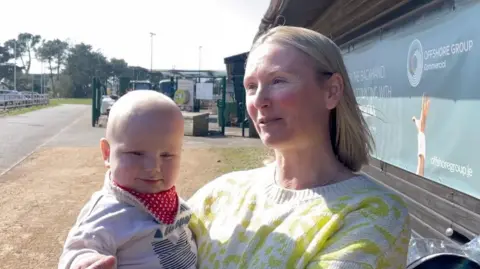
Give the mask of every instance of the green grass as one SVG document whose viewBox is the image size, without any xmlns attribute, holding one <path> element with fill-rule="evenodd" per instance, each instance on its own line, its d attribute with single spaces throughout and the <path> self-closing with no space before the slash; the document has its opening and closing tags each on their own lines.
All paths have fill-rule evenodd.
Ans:
<svg viewBox="0 0 480 269">
<path fill-rule="evenodd" d="M 2 110 L 0 110 L 0 117 L 5 116 L 11 116 L 18 115 L 50 107 L 53 107 L 64 104 L 78 104 L 91 105 L 92 101 L 91 98 L 60 98 L 58 99 L 50 99 L 50 103 L 48 105 L 34 106 L 21 108 L 11 109 L 6 111 Z"/>
<path fill-rule="evenodd" d="M 0 110 L 0 117 L 7 116 L 11 116 L 23 114 L 41 109 L 54 106 L 56 105 L 43 105 L 41 106 L 35 106 L 19 108 L 6 110 Z"/>
<path fill-rule="evenodd" d="M 217 172 L 221 174 L 227 173 L 229 172 L 243 170 L 257 168 L 263 165 L 263 162 L 273 156 L 271 151 L 264 147 L 251 147 L 237 148 L 231 147 L 233 148 L 213 148 L 207 149 L 219 157 L 218 158 Z"/>
<path fill-rule="evenodd" d="M 91 105 L 92 103 L 92 99 L 90 98 L 60 98 L 58 99 L 51 99 L 50 102 L 52 104 L 58 105 L 63 104 L 80 104 Z"/>
<path fill-rule="evenodd" d="M 214 179 L 229 172 L 258 168 L 264 166 L 263 161 L 272 156 L 272 152 L 263 147 L 226 148 L 213 147 L 209 148 L 185 148 L 182 154 L 181 163 L 181 177 L 178 184 L 178 191 L 186 200 L 199 189 Z"/>
</svg>

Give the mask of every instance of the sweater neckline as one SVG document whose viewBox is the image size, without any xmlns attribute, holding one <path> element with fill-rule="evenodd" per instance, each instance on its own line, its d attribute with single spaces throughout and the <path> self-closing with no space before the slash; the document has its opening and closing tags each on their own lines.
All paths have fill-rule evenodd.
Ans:
<svg viewBox="0 0 480 269">
<path fill-rule="evenodd" d="M 369 186 L 371 186 L 371 181 L 363 175 L 357 175 L 343 181 L 323 186 L 298 190 L 284 188 L 277 183 L 274 178 L 275 164 L 269 164 L 263 172 L 264 181 L 263 181 L 266 198 L 273 203 L 278 204 L 301 202 L 314 199 L 328 199 L 331 197 L 338 197 L 349 194 L 356 189 L 364 189 Z"/>
</svg>

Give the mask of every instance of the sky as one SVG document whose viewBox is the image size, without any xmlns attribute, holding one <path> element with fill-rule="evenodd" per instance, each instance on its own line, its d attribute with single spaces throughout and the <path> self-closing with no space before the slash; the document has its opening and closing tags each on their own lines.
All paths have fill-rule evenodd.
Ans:
<svg viewBox="0 0 480 269">
<path fill-rule="evenodd" d="M 21 1 L 9 0 L 2 4 L 3 10 L 10 10 L 18 12 L 4 12 L 0 18 L 0 43 L 16 37 L 21 31 L 40 35 L 46 40 L 58 38 L 67 41 L 72 44 L 84 42 L 93 46 L 94 50 L 99 50 L 108 58 L 123 58 L 129 65 L 150 68 L 151 32 L 156 34 L 153 38 L 153 69 L 199 69 L 218 70 L 225 70 L 223 58 L 248 51 L 261 19 L 267 10 L 270 0 L 140 0 L 130 1 L 96 0 L 27 0 Z M 30 73 L 41 73 L 41 63 L 33 61 Z"/>
</svg>

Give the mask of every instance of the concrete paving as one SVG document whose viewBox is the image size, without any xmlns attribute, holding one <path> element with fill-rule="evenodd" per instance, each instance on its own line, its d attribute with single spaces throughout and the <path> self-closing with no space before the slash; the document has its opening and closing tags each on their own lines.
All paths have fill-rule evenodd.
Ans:
<svg viewBox="0 0 480 269">
<path fill-rule="evenodd" d="M 8 168 L 43 144 L 47 143 L 63 132 L 67 128 L 83 115 L 89 114 L 90 106 L 82 105 L 63 105 L 55 107 L 43 109 L 16 116 L 8 116 L 0 118 L 0 174 Z"/>
<path fill-rule="evenodd" d="M 11 116 L 0 118 L 0 174 L 13 165 L 20 161 L 40 147 L 95 147 L 99 146 L 99 140 L 104 136 L 105 128 L 91 127 L 91 107 L 87 105 L 63 105 L 57 107 L 47 108 L 16 116 Z M 261 147 L 262 143 L 259 139 L 228 136 L 230 134 L 235 134 L 239 132 L 229 129 L 226 137 L 219 136 L 205 137 L 185 137 L 185 147 Z"/>
</svg>

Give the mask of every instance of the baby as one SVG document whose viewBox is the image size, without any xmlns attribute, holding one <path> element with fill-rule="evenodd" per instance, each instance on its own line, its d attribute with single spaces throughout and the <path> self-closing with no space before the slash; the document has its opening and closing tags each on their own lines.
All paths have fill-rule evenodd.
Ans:
<svg viewBox="0 0 480 269">
<path fill-rule="evenodd" d="M 175 189 L 175 183 L 178 177 L 183 138 L 183 118 L 180 110 L 172 100 L 160 93 L 148 90 L 137 90 L 125 94 L 112 106 L 106 130 L 106 138 L 101 139 L 100 146 L 105 165 L 109 169 L 106 174 L 103 188 L 94 194 L 81 211 L 74 226 L 69 233 L 59 263 L 58 269 L 82 268 L 87 264 L 107 258 L 112 260 L 112 268 L 127 269 L 152 269 L 156 268 L 169 269 L 195 268 L 197 259 L 196 244 L 188 227 L 191 214 L 185 202 L 179 198 Z"/>
</svg>

